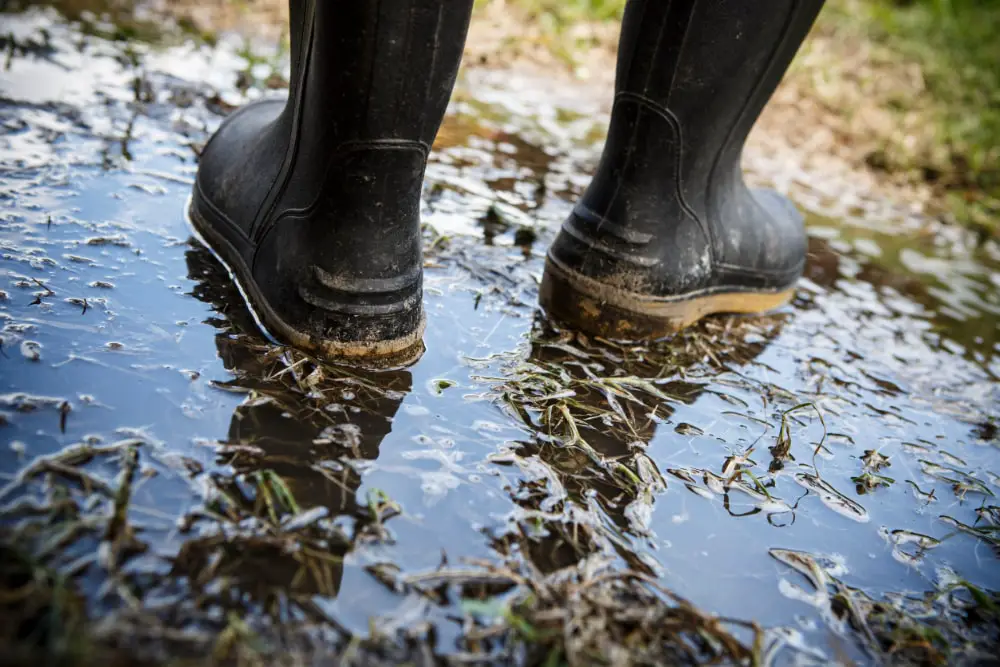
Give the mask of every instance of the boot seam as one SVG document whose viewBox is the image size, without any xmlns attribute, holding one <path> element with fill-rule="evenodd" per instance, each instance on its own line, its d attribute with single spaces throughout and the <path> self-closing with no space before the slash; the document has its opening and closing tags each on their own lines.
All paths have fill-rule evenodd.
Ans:
<svg viewBox="0 0 1000 667">
<path fill-rule="evenodd" d="M 376 140 L 353 140 L 341 143 L 332 152 L 327 161 L 319 187 L 312 200 L 306 206 L 284 210 L 262 226 L 258 238 L 254 241 L 250 269 L 256 272 L 258 255 L 265 244 L 268 236 L 285 220 L 294 219 L 307 219 L 320 206 L 324 192 L 324 186 L 337 159 L 348 153 L 367 150 L 387 150 L 417 151 L 426 162 L 430 149 L 424 141 L 399 139 L 378 139 Z"/>
<path fill-rule="evenodd" d="M 800 261 L 793 267 L 786 269 L 775 269 L 755 268 L 745 267 L 725 262 L 717 262 L 716 267 L 730 272 L 748 276 L 771 277 L 801 273 L 805 265 L 805 261 Z"/>
<path fill-rule="evenodd" d="M 305 28 L 308 34 L 303 46 L 304 50 L 300 75 L 297 83 L 295 100 L 289 98 L 287 104 L 292 106 L 292 119 L 288 142 L 281 168 L 268 188 L 268 192 L 262 201 L 251 225 L 249 237 L 253 243 L 258 244 L 263 235 L 262 230 L 267 224 L 268 219 L 281 199 L 295 166 L 300 141 L 302 106 L 307 80 L 311 66 L 313 46 L 315 35 L 315 2 L 309 2 L 304 22 L 309 27 Z M 251 269 L 256 260 L 256 248 L 255 250 Z"/>
<path fill-rule="evenodd" d="M 214 217 L 245 241 L 251 243 L 245 232 L 216 204 L 212 200 L 206 193 L 200 182 L 196 179 L 194 186 L 198 202 L 208 208 Z"/>
<path fill-rule="evenodd" d="M 677 147 L 674 151 L 675 174 L 673 184 L 679 206 L 690 218 L 696 222 L 711 247 L 713 238 L 708 225 L 697 213 L 687 200 L 683 191 L 683 180 L 681 176 L 683 164 L 684 149 L 683 145 L 684 137 L 682 124 L 677 116 L 669 109 L 642 94 L 629 91 L 621 91 L 615 95 L 615 105 L 620 101 L 631 101 L 650 110 L 666 122 L 674 132 L 677 138 Z M 712 257 L 714 263 L 714 251 Z"/>
<path fill-rule="evenodd" d="M 623 185 L 623 180 L 620 175 L 616 180 L 613 192 L 604 205 L 604 212 L 601 216 L 602 219 L 606 218 L 618 197 Z M 630 164 L 634 153 L 637 134 L 637 129 L 633 128 L 629 139 L 624 148 L 624 166 Z M 616 94 L 613 100 L 611 117 L 613 124 L 614 120 L 616 107 L 618 106 L 618 94 L 616 90 Z M 634 61 L 636 51 L 638 50 L 638 43 L 632 44 L 632 52 L 630 56 L 630 63 Z M 622 77 L 622 82 L 616 82 L 616 85 L 624 85 L 629 76 L 625 73 Z M 648 5 L 643 4 L 641 8 L 643 20 L 645 18 Z M 659 47 L 659 41 L 662 37 L 663 27 L 661 26 L 658 35 L 657 51 Z M 648 87 L 648 75 L 647 82 L 643 85 Z M 617 74 L 624 74 L 620 72 Z"/>
<path fill-rule="evenodd" d="M 341 143 L 332 152 L 323 171 L 323 175 L 320 182 L 325 184 L 334 164 L 339 157 L 355 151 L 372 150 L 417 150 L 426 161 L 430 148 L 422 141 L 398 139 L 377 139 L 375 140 L 354 140 Z M 323 195 L 323 189 L 321 185 L 310 203 L 302 207 L 286 209 L 262 226 L 259 239 L 255 242 L 258 249 L 261 245 L 264 238 L 285 218 L 301 218 L 306 217 L 318 207 Z M 256 248 L 255 250 L 254 263 L 256 260 Z"/>
<path fill-rule="evenodd" d="M 649 258 L 637 258 L 627 252 L 620 251 L 592 237 L 581 230 L 576 229 L 573 224 L 564 224 L 562 230 L 571 237 L 592 251 L 600 252 L 615 261 L 633 265 L 648 269 L 654 267 L 661 262 L 658 257 Z"/>
<path fill-rule="evenodd" d="M 654 234 L 631 230 L 625 224 L 621 224 L 601 214 L 581 201 L 575 204 L 573 210 L 577 217 L 595 226 L 600 230 L 606 232 L 622 241 L 634 245 L 647 245 L 656 238 Z"/>
</svg>

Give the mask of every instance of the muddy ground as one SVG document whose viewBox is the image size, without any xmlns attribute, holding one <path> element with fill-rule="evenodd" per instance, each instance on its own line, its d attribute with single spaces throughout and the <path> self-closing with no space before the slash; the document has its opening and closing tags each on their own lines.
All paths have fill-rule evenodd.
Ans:
<svg viewBox="0 0 1000 667">
<path fill-rule="evenodd" d="M 794 303 L 767 318 L 715 318 L 667 340 L 640 346 L 588 339 L 546 320 L 535 305 L 546 245 L 586 183 L 599 155 L 606 110 L 591 87 L 520 71 L 466 70 L 428 168 L 424 202 L 428 328 L 425 357 L 411 367 L 376 372 L 325 363 L 262 339 L 222 268 L 192 238 L 183 214 L 201 145 L 232 107 L 271 91 L 275 69 L 266 58 L 249 67 L 241 41 L 142 43 L 99 21 L 69 23 L 49 11 L 3 15 L 5 68 L 0 76 L 0 337 L 0 526 L 0 639 L 7 662 L 310 664 L 336 656 L 344 662 L 524 664 L 816 664 L 841 663 L 988 664 L 996 655 L 1000 577 L 997 546 L 1000 248 L 919 216 L 913 206 L 760 143 L 747 153 L 749 178 L 788 191 L 809 214 L 810 262 Z"/>
</svg>

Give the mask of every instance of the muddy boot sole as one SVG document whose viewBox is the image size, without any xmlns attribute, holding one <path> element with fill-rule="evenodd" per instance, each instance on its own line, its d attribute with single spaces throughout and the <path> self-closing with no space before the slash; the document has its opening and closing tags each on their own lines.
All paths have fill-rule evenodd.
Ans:
<svg viewBox="0 0 1000 667">
<path fill-rule="evenodd" d="M 762 314 L 780 307 L 790 301 L 795 291 L 794 287 L 771 291 L 746 291 L 720 289 L 690 293 L 672 297 L 658 297 L 640 294 L 607 285 L 575 271 L 548 255 L 540 291 L 540 304 L 548 315 L 586 333 L 612 339 L 641 340 L 661 338 L 691 325 L 707 315 L 723 313 L 738 314 Z"/>
<path fill-rule="evenodd" d="M 319 338 L 299 330 L 282 318 L 265 300 L 253 280 L 249 268 L 234 247 L 198 214 L 192 198 L 186 206 L 188 222 L 196 237 L 225 268 L 236 285 L 246 305 L 263 334 L 277 344 L 285 343 L 319 356 L 348 361 L 356 361 L 380 367 L 407 365 L 417 360 L 424 351 L 423 336 L 426 325 L 425 315 L 421 313 L 420 323 L 416 330 L 404 336 L 388 340 L 370 341 L 341 341 Z"/>
</svg>

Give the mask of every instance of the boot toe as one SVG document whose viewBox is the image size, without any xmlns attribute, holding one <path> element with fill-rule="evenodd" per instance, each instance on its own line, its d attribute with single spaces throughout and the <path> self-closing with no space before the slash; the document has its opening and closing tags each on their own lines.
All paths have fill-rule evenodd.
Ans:
<svg viewBox="0 0 1000 667">
<path fill-rule="evenodd" d="M 755 225 L 761 231 L 759 252 L 751 254 L 747 268 L 759 274 L 767 287 L 783 287 L 793 284 L 801 274 L 805 263 L 807 243 L 804 220 L 802 215 L 791 200 L 774 190 L 768 189 L 756 189 L 751 191 L 752 196 L 761 209 L 764 218 Z"/>
</svg>

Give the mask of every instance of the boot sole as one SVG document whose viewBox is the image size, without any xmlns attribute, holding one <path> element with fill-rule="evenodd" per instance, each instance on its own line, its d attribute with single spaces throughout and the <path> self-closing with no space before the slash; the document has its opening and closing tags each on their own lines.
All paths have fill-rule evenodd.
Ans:
<svg viewBox="0 0 1000 667">
<path fill-rule="evenodd" d="M 300 331 L 288 323 L 268 304 L 251 278 L 249 269 L 241 257 L 226 239 L 212 229 L 193 208 L 193 197 L 188 200 L 186 208 L 188 223 L 199 242 L 208 249 L 223 266 L 234 282 L 242 298 L 260 330 L 268 339 L 277 344 L 284 342 L 317 355 L 353 361 L 372 361 L 381 366 L 395 365 L 402 366 L 415 362 L 424 352 L 423 336 L 426 325 L 426 316 L 422 311 L 419 325 L 415 331 L 404 336 L 388 340 L 347 342 L 319 338 Z"/>
<path fill-rule="evenodd" d="M 639 340 L 660 338 L 687 327 L 708 315 L 720 313 L 759 314 L 775 309 L 789 302 L 795 293 L 794 287 L 774 291 L 729 289 L 697 292 L 671 297 L 658 297 L 640 294 L 607 285 L 574 271 L 554 258 L 549 254 L 547 259 L 540 291 L 540 305 L 552 317 L 590 334 L 614 339 Z"/>
</svg>

